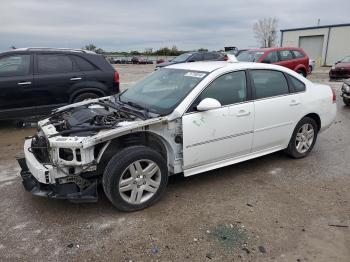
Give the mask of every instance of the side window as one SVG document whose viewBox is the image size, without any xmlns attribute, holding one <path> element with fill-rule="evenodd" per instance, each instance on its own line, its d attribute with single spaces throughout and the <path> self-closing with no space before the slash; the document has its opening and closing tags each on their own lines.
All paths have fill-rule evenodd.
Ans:
<svg viewBox="0 0 350 262">
<path fill-rule="evenodd" d="M 264 60 L 268 60 L 271 62 L 269 63 L 274 63 L 278 62 L 279 58 L 278 60 L 278 55 L 276 51 L 271 51 L 264 59 Z"/>
<path fill-rule="evenodd" d="M 13 55 L 0 58 L 0 77 L 23 76 L 28 75 L 30 71 L 30 55 L 28 54 L 24 54 L 22 55 Z"/>
<path fill-rule="evenodd" d="M 49 73 L 47 74 L 54 73 L 59 73 L 72 72 L 73 70 L 73 63 L 71 59 L 67 56 L 66 55 L 54 54 L 40 54 L 37 56 L 38 60 L 38 72 L 41 73 Z"/>
<path fill-rule="evenodd" d="M 246 85 L 246 77 L 244 71 L 234 72 L 228 73 L 219 77 L 212 82 L 201 94 L 197 100 L 199 102 L 206 98 L 213 98 L 219 101 L 223 105 L 228 105 L 237 103 L 245 101 L 247 96 Z"/>
<path fill-rule="evenodd" d="M 80 71 L 91 71 L 96 70 L 95 66 L 93 65 L 89 62 L 83 58 L 75 55 L 73 56 L 71 56 L 77 65 Z"/>
<path fill-rule="evenodd" d="M 279 51 L 280 61 L 292 60 L 293 59 L 293 55 L 292 55 L 291 51 L 287 50 L 281 50 L 283 51 Z"/>
<path fill-rule="evenodd" d="M 290 75 L 288 75 L 290 82 L 292 85 L 295 92 L 302 92 L 306 90 L 306 87 L 304 83 L 296 78 Z"/>
<path fill-rule="evenodd" d="M 268 70 L 251 70 L 251 76 L 255 89 L 255 98 L 257 99 L 276 96 L 287 94 L 289 93 L 288 84 L 286 79 L 283 73 L 278 71 Z"/>
<path fill-rule="evenodd" d="M 297 58 L 303 58 L 305 55 L 302 53 L 298 51 L 294 50 L 295 51 L 292 51 L 296 59 Z"/>
<path fill-rule="evenodd" d="M 203 61 L 203 54 L 197 54 L 193 55 L 192 57 L 190 57 L 188 61 L 194 62 L 199 61 Z"/>
</svg>

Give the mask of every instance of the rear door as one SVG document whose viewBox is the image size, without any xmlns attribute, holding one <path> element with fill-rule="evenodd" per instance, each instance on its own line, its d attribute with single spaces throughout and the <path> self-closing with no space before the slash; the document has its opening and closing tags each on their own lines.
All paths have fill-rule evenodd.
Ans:
<svg viewBox="0 0 350 262">
<path fill-rule="evenodd" d="M 289 50 L 280 50 L 279 52 L 278 50 L 279 60 L 276 64 L 282 66 L 286 67 L 294 71 L 295 65 L 296 67 L 295 62 L 292 52 Z"/>
<path fill-rule="evenodd" d="M 299 121 L 301 109 L 301 101 L 299 93 L 294 93 L 289 86 L 286 76 L 282 71 L 260 69 L 249 71 L 253 88 L 253 93 L 255 109 L 254 132 L 254 136 L 252 152 L 255 152 L 284 147 L 288 144 L 297 121 Z"/>
<path fill-rule="evenodd" d="M 24 96 L 25 90 L 30 89 L 33 85 L 33 56 L 29 53 L 19 53 L 7 55 L 0 57 L 0 111 L 18 108 L 26 107 L 27 103 L 28 97 Z"/>
<path fill-rule="evenodd" d="M 69 103 L 70 94 L 70 90 L 76 85 L 84 80 L 84 73 L 78 69 L 70 56 L 66 54 L 56 53 L 39 53 L 35 55 L 35 61 L 34 65 L 35 69 L 34 74 L 34 85 L 32 89 L 28 89 L 28 91 L 35 95 L 36 98 L 40 98 L 31 101 L 33 106 L 60 105 Z"/>
</svg>

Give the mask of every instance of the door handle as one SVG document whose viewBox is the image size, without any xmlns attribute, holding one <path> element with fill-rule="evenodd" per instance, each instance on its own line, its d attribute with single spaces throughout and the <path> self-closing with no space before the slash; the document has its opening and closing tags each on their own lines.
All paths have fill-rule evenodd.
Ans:
<svg viewBox="0 0 350 262">
<path fill-rule="evenodd" d="M 239 111 L 236 116 L 239 117 L 246 116 L 250 115 L 251 112 L 244 110 L 239 110 Z"/>
<path fill-rule="evenodd" d="M 20 86 L 31 85 L 32 82 L 28 81 L 24 82 L 18 82 L 19 87 Z"/>
<path fill-rule="evenodd" d="M 295 106 L 300 104 L 301 103 L 295 100 L 293 100 L 290 102 L 290 106 Z"/>
<path fill-rule="evenodd" d="M 74 77 L 69 79 L 72 81 L 77 81 L 83 79 L 80 77 Z"/>
</svg>

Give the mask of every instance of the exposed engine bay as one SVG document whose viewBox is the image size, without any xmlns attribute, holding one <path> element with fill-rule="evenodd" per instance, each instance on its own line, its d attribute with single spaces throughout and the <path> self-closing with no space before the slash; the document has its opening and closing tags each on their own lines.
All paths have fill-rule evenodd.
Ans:
<svg viewBox="0 0 350 262">
<path fill-rule="evenodd" d="M 109 104 L 105 104 L 97 102 L 77 107 L 71 108 L 62 112 L 55 113 L 49 118 L 49 122 L 47 124 L 53 125 L 60 136 L 85 136 L 92 135 L 100 130 L 105 129 L 116 127 L 119 123 L 124 122 L 135 121 L 138 117 L 133 114 L 121 109 L 113 108 Z"/>
</svg>

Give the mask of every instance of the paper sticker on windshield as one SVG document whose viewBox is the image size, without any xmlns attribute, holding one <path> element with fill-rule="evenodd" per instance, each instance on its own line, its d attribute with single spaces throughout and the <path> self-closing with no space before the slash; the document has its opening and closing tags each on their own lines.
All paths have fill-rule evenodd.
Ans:
<svg viewBox="0 0 350 262">
<path fill-rule="evenodd" d="M 193 72 L 187 72 L 184 76 L 194 77 L 198 78 L 202 78 L 206 75 L 205 73 Z"/>
</svg>

